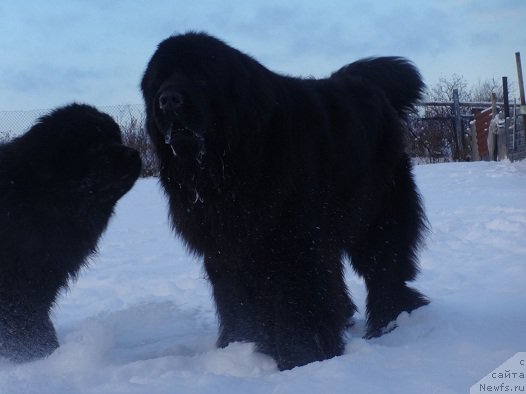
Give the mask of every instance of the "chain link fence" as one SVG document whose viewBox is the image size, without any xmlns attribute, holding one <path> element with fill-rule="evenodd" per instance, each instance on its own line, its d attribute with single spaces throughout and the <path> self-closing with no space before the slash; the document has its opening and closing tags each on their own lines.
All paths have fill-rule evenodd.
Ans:
<svg viewBox="0 0 526 394">
<path fill-rule="evenodd" d="M 0 142 L 4 142 L 14 137 L 21 135 L 31 127 L 37 119 L 43 115 L 47 114 L 50 111 L 46 109 L 35 109 L 37 110 L 19 111 L 0 111 Z"/>
<path fill-rule="evenodd" d="M 0 111 L 0 138 L 5 139 L 15 137 L 22 134 L 30 128 L 36 121 L 40 117 L 52 111 L 52 109 L 36 109 L 32 110 L 10 111 Z M 128 104 L 124 105 L 103 106 L 97 107 L 100 111 L 107 113 L 113 117 L 119 125 L 123 126 L 133 122 L 137 122 L 144 123 L 144 106 L 141 104 Z"/>
</svg>

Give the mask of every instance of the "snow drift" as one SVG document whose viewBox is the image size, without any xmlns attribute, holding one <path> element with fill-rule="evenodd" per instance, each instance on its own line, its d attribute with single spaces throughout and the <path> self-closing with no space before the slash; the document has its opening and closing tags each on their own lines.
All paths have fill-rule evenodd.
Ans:
<svg viewBox="0 0 526 394">
<path fill-rule="evenodd" d="M 380 338 L 364 341 L 365 320 L 362 314 L 356 314 L 357 322 L 350 330 L 344 356 L 279 373 L 273 360 L 255 352 L 252 344 L 235 343 L 224 349 L 214 348 L 217 326 L 209 286 L 204 277 L 200 261 L 187 254 L 183 245 L 175 239 L 168 225 L 165 199 L 155 179 L 141 180 L 120 202 L 96 258 L 58 302 L 53 315 L 61 347 L 47 359 L 18 366 L 0 358 L 0 393 L 214 393 L 404 393 L 467 393 L 472 385 L 515 353 L 526 350 L 526 162 L 428 164 L 416 168 L 416 181 L 423 195 L 432 230 L 421 258 L 422 273 L 413 285 L 431 298 L 431 304 L 412 313 L 398 316 L 398 329 Z M 365 286 L 352 272 L 348 272 L 347 280 L 355 301 L 363 313 L 365 300 Z"/>
</svg>

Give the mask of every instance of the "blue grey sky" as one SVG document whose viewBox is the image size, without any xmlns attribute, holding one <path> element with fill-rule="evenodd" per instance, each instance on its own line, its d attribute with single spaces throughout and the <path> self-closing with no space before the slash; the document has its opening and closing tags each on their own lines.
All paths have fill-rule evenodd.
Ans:
<svg viewBox="0 0 526 394">
<path fill-rule="evenodd" d="M 170 35 L 191 30 L 206 31 L 251 55 L 273 70 L 294 75 L 322 77 L 345 64 L 363 57 L 378 55 L 401 55 L 409 58 L 419 67 L 427 84 L 433 85 L 441 76 L 462 75 L 470 83 L 507 76 L 513 84 L 517 81 L 514 52 L 521 51 L 526 69 L 526 0 L 378 0 L 372 1 L 350 0 L 268 0 L 264 1 L 192 0 L 183 1 L 173 0 L 138 1 L 128 0 L 24 0 L 0 2 L 0 110 L 24 110 L 52 108 L 73 101 L 84 102 L 99 106 L 141 103 L 139 82 L 147 62 L 159 42 Z"/>
</svg>

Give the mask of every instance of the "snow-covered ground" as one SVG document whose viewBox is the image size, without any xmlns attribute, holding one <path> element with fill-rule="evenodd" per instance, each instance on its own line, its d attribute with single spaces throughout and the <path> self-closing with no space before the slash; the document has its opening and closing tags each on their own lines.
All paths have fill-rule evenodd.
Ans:
<svg viewBox="0 0 526 394">
<path fill-rule="evenodd" d="M 61 297 L 53 315 L 61 347 L 47 359 L 17 366 L 0 358 L 0 393 L 72 394 L 77 393 L 193 393 L 332 393 L 404 393 L 468 393 L 470 386 L 518 351 L 526 351 L 526 162 L 502 163 L 461 163 L 418 166 L 415 171 L 432 227 L 426 248 L 421 255 L 422 273 L 414 285 L 433 300 L 431 304 L 409 315 L 403 313 L 398 319 L 398 329 L 378 339 L 364 341 L 364 315 L 357 315 L 357 324 L 350 330 L 345 355 L 284 372 L 278 372 L 272 359 L 254 352 L 252 344 L 234 344 L 220 351 L 214 347 L 217 326 L 209 286 L 204 277 L 200 261 L 190 256 L 172 234 L 167 223 L 165 200 L 155 179 L 141 180 L 120 202 L 108 230 L 100 244 L 100 251 L 70 290 Z M 365 290 L 362 281 L 348 271 L 349 286 L 360 309 L 364 309 Z"/>
</svg>

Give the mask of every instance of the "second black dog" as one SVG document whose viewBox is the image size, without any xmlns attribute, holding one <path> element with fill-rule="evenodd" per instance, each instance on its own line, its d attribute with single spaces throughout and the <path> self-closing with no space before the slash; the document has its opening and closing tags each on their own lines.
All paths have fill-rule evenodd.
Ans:
<svg viewBox="0 0 526 394">
<path fill-rule="evenodd" d="M 16 362 L 27 361 L 47 356 L 59 346 L 49 314 L 61 289 L 67 286 L 68 280 L 76 276 L 88 257 L 96 251 L 97 242 L 107 225 L 116 203 L 133 185 L 140 173 L 141 161 L 137 150 L 123 146 L 119 127 L 110 116 L 86 105 L 72 104 L 41 118 L 26 134 L 0 147 L 0 355 Z"/>
</svg>

